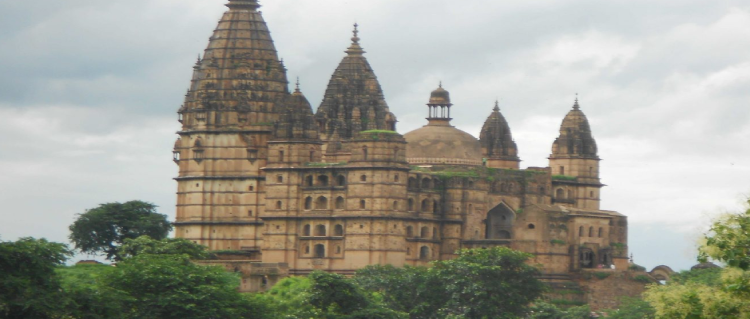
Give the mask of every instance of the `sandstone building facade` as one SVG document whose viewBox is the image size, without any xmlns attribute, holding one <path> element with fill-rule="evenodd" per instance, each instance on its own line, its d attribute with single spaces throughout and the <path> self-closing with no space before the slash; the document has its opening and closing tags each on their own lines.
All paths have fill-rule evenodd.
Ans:
<svg viewBox="0 0 750 319">
<path fill-rule="evenodd" d="M 197 61 L 185 101 L 178 113 L 182 128 L 174 148 L 174 160 L 179 166 L 176 235 L 207 246 L 212 250 L 228 250 L 238 258 L 226 262 L 246 274 L 243 290 L 257 290 L 288 274 L 306 274 L 317 269 L 347 274 L 371 264 L 426 265 L 431 261 L 452 258 L 459 248 L 506 246 L 534 254 L 533 262 L 542 264 L 545 280 L 563 282 L 588 268 L 627 269 L 627 218 L 619 213 L 600 209 L 599 157 L 590 126 L 577 100 L 562 121 L 558 138 L 553 143 L 548 167 L 520 169 L 517 145 L 497 103 L 486 118 L 479 139 L 452 126 L 450 93 L 441 86 L 426 96 L 427 125 L 403 135 L 396 132 L 397 118 L 388 107 L 378 80 L 364 55 L 356 27 L 351 45 L 331 78 L 323 100 L 315 113 L 298 86 L 290 91 L 284 62 L 279 59 L 267 26 L 262 17 L 256 0 L 229 0 L 228 9 L 217 26 L 202 57 Z"/>
</svg>

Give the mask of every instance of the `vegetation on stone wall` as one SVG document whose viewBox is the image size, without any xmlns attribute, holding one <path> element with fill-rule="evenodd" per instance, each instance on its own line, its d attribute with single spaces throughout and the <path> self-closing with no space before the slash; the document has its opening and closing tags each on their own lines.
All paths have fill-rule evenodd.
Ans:
<svg viewBox="0 0 750 319">
<path fill-rule="evenodd" d="M 555 180 L 572 181 L 578 180 L 577 179 L 577 177 L 572 176 L 560 175 L 552 175 L 552 179 Z"/>
</svg>

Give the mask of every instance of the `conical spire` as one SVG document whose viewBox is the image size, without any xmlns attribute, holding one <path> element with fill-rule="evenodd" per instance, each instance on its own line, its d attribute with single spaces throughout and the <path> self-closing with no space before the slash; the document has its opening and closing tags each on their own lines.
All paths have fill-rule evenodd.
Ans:
<svg viewBox="0 0 750 319">
<path fill-rule="evenodd" d="M 260 6 L 256 0 L 230 0 L 227 5 L 229 9 L 219 22 L 202 57 L 199 55 L 194 70 L 193 78 L 185 103 L 185 107 L 181 112 L 183 116 L 183 130 L 226 129 L 238 129 L 242 127 L 276 121 L 277 104 L 289 94 L 285 68 L 279 59 L 267 26 L 260 12 L 255 11 Z M 253 116 L 247 115 L 254 112 Z"/>
<path fill-rule="evenodd" d="M 517 146 L 512 137 L 509 125 L 504 117 L 500 112 L 499 101 L 496 100 L 492 112 L 484 122 L 480 135 L 480 143 L 482 147 L 483 156 L 488 159 L 500 161 L 499 167 L 508 168 L 518 168 L 519 157 L 517 155 L 518 151 Z M 508 167 L 510 162 L 512 167 Z"/>
<path fill-rule="evenodd" d="M 380 85 L 374 72 L 363 54 L 364 50 L 359 46 L 358 25 L 354 24 L 352 43 L 342 60 L 331 77 L 322 102 L 316 113 L 316 117 L 322 129 L 322 136 L 325 141 L 330 140 L 336 130 L 342 140 L 349 139 L 361 131 L 374 129 L 395 130 L 396 118 L 390 111 L 386 102 Z"/>
<path fill-rule="evenodd" d="M 566 158 L 570 157 L 581 158 L 598 159 L 597 150 L 597 146 L 592 134 L 590 126 L 586 116 L 580 109 L 578 97 L 576 97 L 572 108 L 565 117 L 562 122 L 560 129 L 560 134 L 553 144 L 551 158 Z"/>
</svg>

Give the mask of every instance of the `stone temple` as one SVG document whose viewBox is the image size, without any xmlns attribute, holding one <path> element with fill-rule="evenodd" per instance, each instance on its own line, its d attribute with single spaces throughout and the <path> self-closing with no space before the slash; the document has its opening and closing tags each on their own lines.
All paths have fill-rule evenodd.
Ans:
<svg viewBox="0 0 750 319">
<path fill-rule="evenodd" d="M 179 166 L 176 227 L 176 235 L 224 253 L 218 263 L 243 273 L 242 291 L 260 291 L 286 275 L 303 275 L 317 269 L 349 275 L 371 264 L 427 265 L 432 261 L 452 258 L 458 249 L 504 246 L 534 254 L 533 263 L 543 265 L 544 280 L 559 287 L 580 288 L 574 279 L 589 270 L 625 271 L 628 267 L 627 218 L 619 213 L 600 209 L 599 160 L 590 125 L 577 100 L 562 120 L 557 139 L 551 142 L 549 167 L 520 168 L 517 145 L 497 104 L 489 109 L 479 139 L 451 125 L 451 101 L 449 92 L 441 86 L 425 96 L 426 125 L 403 135 L 396 132 L 397 118 L 388 105 L 374 71 L 367 61 L 355 24 L 353 40 L 333 74 L 316 112 L 298 87 L 290 91 L 285 65 L 280 60 L 256 0 L 229 0 L 226 11 L 215 29 L 202 58 L 197 61 L 184 104 L 177 110 L 182 127 L 174 147 L 174 160 Z"/>
</svg>

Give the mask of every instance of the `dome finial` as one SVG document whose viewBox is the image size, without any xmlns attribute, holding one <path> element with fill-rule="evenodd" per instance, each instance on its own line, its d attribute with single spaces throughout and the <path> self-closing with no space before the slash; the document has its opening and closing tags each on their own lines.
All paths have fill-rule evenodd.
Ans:
<svg viewBox="0 0 750 319">
<path fill-rule="evenodd" d="M 439 88 L 442 88 L 442 80 L 440 80 L 439 84 Z"/>
<path fill-rule="evenodd" d="M 499 104 L 499 99 L 496 98 L 495 105 L 493 109 L 493 111 L 498 112 L 500 111 Z"/>
<path fill-rule="evenodd" d="M 358 36 L 359 31 L 358 30 L 358 23 L 355 22 L 353 26 L 354 26 L 353 32 L 352 43 L 349 48 L 345 52 L 350 55 L 361 55 L 365 52 L 359 44 L 360 39 Z"/>
<path fill-rule="evenodd" d="M 296 93 L 301 93 L 300 88 L 300 84 L 299 77 L 297 77 L 296 82 L 295 94 Z"/>
<path fill-rule="evenodd" d="M 258 8 L 260 7 L 260 6 L 257 1 L 258 0 L 229 0 L 229 3 L 225 5 L 231 9 L 240 9 L 240 10 L 244 9 L 254 11 Z"/>
<path fill-rule="evenodd" d="M 580 109 L 578 97 L 578 93 L 576 93 L 575 103 L 574 104 L 573 109 L 576 110 Z"/>
</svg>

